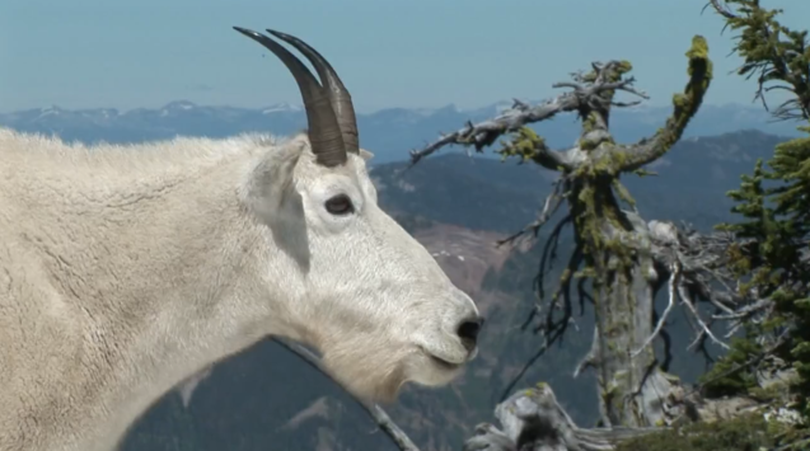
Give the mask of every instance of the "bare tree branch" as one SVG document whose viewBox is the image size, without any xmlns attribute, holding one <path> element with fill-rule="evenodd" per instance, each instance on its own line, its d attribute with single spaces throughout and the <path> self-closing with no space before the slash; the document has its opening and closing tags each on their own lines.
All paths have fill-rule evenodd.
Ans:
<svg viewBox="0 0 810 451">
<path fill-rule="evenodd" d="M 545 294 L 545 290 L 544 281 L 545 277 L 550 270 L 556 257 L 556 251 L 559 241 L 559 237 L 564 227 L 572 222 L 572 215 L 567 215 L 559 221 L 550 234 L 544 246 L 540 262 L 538 273 L 534 281 L 536 295 L 539 301 L 543 301 Z M 521 327 L 521 330 L 526 330 L 534 317 L 542 311 L 543 307 L 538 302 Z"/>
<path fill-rule="evenodd" d="M 695 319 L 702 329 L 700 334 L 690 347 L 690 348 L 699 341 L 704 333 L 707 336 L 716 344 L 728 350 L 729 346 L 714 335 L 710 328 L 702 318 L 695 306 L 691 298 L 684 287 L 678 287 L 678 291 L 683 302 L 688 307 Z"/>
<path fill-rule="evenodd" d="M 650 345 L 653 341 L 660 333 L 670 312 L 675 304 L 675 299 L 677 295 L 677 287 L 680 281 L 680 267 L 678 262 L 672 264 L 669 283 L 668 298 L 668 305 L 656 324 L 655 328 L 650 336 L 643 344 L 640 348 L 632 352 L 630 356 L 635 357 L 641 353 L 646 347 Z"/>
<path fill-rule="evenodd" d="M 706 386 L 718 380 L 722 379 L 749 368 L 757 364 L 769 356 L 773 355 L 776 350 L 777 350 L 787 342 L 788 336 L 788 331 L 784 330 L 777 338 L 776 342 L 772 344 L 769 348 L 751 358 L 742 364 L 736 365 L 732 368 L 705 381 L 697 385 L 691 393 L 695 393 L 700 391 Z"/>
<path fill-rule="evenodd" d="M 733 19 L 737 17 L 736 15 L 732 13 L 730 9 L 726 6 L 721 4 L 721 0 L 711 0 L 704 6 L 703 11 L 710 6 L 715 10 L 718 14 L 727 19 Z"/>
<path fill-rule="evenodd" d="M 491 145 L 501 136 L 516 131 L 529 124 L 549 119 L 562 112 L 577 112 L 598 107 L 607 109 L 610 105 L 621 106 L 626 104 L 613 103 L 609 100 L 607 106 L 601 95 L 606 92 L 623 91 L 647 99 L 647 94 L 632 87 L 635 79 L 631 77 L 613 82 L 607 74 L 612 74 L 614 70 L 626 63 L 610 60 L 607 64 L 592 63 L 596 75 L 578 73 L 572 74 L 573 82 L 561 82 L 551 85 L 555 88 L 570 88 L 570 91 L 533 107 L 516 100 L 512 107 L 494 118 L 474 125 L 471 121 L 463 128 L 446 135 L 422 149 L 411 151 L 412 164 L 448 145 L 455 144 L 467 147 L 472 146 L 478 152 Z M 554 151 L 539 143 L 534 152 L 533 158 L 535 162 L 551 170 L 569 170 L 573 168 L 577 150 L 576 148 L 564 152 Z"/>
<path fill-rule="evenodd" d="M 544 203 L 544 207 L 539 214 L 537 219 L 519 231 L 506 238 L 496 241 L 497 245 L 500 246 L 507 243 L 512 244 L 529 232 L 536 238 L 540 230 L 548 221 L 560 207 L 567 196 L 567 183 L 568 178 L 562 173 L 554 183 L 552 191 L 547 197 Z"/>
<path fill-rule="evenodd" d="M 670 268 L 659 276 L 669 278 L 668 289 L 669 303 L 660 317 L 651 319 L 654 323 L 654 330 L 639 348 L 631 351 L 631 356 L 636 357 L 659 336 L 664 336 L 666 322 L 679 297 L 687 310 L 687 318 L 693 323 L 696 334 L 689 348 L 701 351 L 711 361 L 711 355 L 705 347 L 707 342 L 713 342 L 724 348 L 729 347 L 712 331 L 713 321 L 725 321 L 729 327 L 729 334 L 733 334 L 743 321 L 765 316 L 774 303 L 770 300 L 757 298 L 756 293 L 752 292 L 744 296 L 734 284 L 736 277 L 729 268 L 728 248 L 733 244 L 742 244 L 732 234 L 725 232 L 715 232 L 711 234 L 701 234 L 685 224 L 680 227 L 671 222 L 651 221 L 646 226 L 649 233 L 652 256 L 658 268 Z M 537 305 L 530 311 L 523 328 L 528 327 L 538 315 L 543 314 L 534 330 L 543 333 L 544 340 L 539 349 L 510 382 L 501 397 L 502 402 L 531 366 L 558 340 L 570 321 L 573 300 L 567 295 L 567 282 L 564 276 L 555 290 L 556 295 L 549 305 Z M 545 289 L 542 281 L 548 272 L 548 260 L 553 256 L 556 239 L 565 221 L 561 221 L 547 239 L 542 256 L 538 275 L 536 279 L 538 296 L 542 302 Z M 578 364 L 574 372 L 577 377 L 585 368 L 598 364 L 593 348 Z M 717 311 L 708 321 L 703 318 L 697 308 L 698 301 L 714 305 Z M 578 286 L 581 303 L 588 299 L 587 293 L 583 293 L 584 288 Z M 566 273 L 573 273 L 578 265 L 570 262 Z M 631 240 L 625 245 L 634 246 Z"/>
<path fill-rule="evenodd" d="M 502 135 L 515 131 L 527 124 L 547 119 L 562 111 L 571 111 L 574 107 L 575 97 L 561 99 L 557 98 L 534 107 L 529 107 L 522 103 L 518 104 L 494 118 L 475 124 L 468 122 L 466 126 L 452 133 L 443 135 L 440 139 L 430 144 L 418 151 L 414 150 L 410 152 L 411 158 L 411 165 L 415 165 L 423 158 L 438 151 L 444 146 L 453 144 L 465 146 L 474 146 L 476 152 L 481 152 L 486 147 L 490 146 Z M 561 167 L 566 168 L 571 166 L 571 156 L 565 152 L 554 151 L 543 145 L 535 149 L 535 160 L 543 166 L 549 169 L 556 170 Z"/>
<path fill-rule="evenodd" d="M 375 422 L 392 440 L 402 451 L 419 451 L 419 448 L 415 445 L 404 431 L 396 425 L 396 424 L 380 406 L 376 404 L 368 404 L 355 397 L 352 398 L 365 409 Z M 311 352 L 306 348 L 296 343 L 274 337 L 273 340 L 291 352 L 295 353 L 311 366 L 330 378 L 342 387 L 340 383 L 333 378 L 323 365 L 318 357 Z"/>
<path fill-rule="evenodd" d="M 576 367 L 573 373 L 572 377 L 576 379 L 586 369 L 590 368 L 595 367 L 597 362 L 599 358 L 598 353 L 598 346 L 594 345 L 593 343 L 598 341 L 598 334 L 599 332 L 597 328 L 594 328 L 594 332 L 591 346 L 589 350 Z"/>
<path fill-rule="evenodd" d="M 672 223 L 652 221 L 649 224 L 655 258 L 663 264 L 670 266 L 677 261 L 682 267 L 682 279 L 677 288 L 684 304 L 688 307 L 690 315 L 686 318 L 694 320 L 698 334 L 690 347 L 703 346 L 706 338 L 726 349 L 727 345 L 715 336 L 711 329 L 711 323 L 715 321 L 726 321 L 729 330 L 724 336 L 731 337 L 745 321 L 761 322 L 772 311 L 774 304 L 772 300 L 760 298 L 755 290 L 743 294 L 737 285 L 739 281 L 730 268 L 728 250 L 735 244 L 743 248 L 749 247 L 748 241 L 737 240 L 730 232 L 717 232 L 703 235 L 686 225 L 679 228 Z M 703 301 L 712 304 L 717 309 L 708 322 L 702 319 L 697 310 L 695 301 Z"/>
</svg>

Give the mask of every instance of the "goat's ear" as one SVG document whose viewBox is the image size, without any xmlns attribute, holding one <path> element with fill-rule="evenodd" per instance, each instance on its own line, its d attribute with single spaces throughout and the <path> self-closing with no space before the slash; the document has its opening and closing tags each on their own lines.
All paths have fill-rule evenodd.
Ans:
<svg viewBox="0 0 810 451">
<path fill-rule="evenodd" d="M 295 188 L 294 181 L 295 168 L 304 150 L 305 143 L 301 141 L 293 141 L 266 153 L 252 171 L 246 192 L 246 203 L 260 221 L 269 227 L 277 246 L 298 263 L 302 271 L 309 272 L 310 258 L 307 230 L 302 198 Z"/>
<path fill-rule="evenodd" d="M 294 187 L 294 175 L 295 169 L 303 150 L 303 144 L 292 142 L 266 153 L 256 165 L 250 175 L 246 192 L 246 202 L 251 210 L 256 214 L 261 221 L 271 226 L 286 222 L 296 222 L 303 217 L 303 205 L 301 197 Z"/>
<path fill-rule="evenodd" d="M 374 156 L 375 155 L 371 152 L 367 150 L 361 148 L 360 150 L 359 148 L 359 154 L 362 159 L 367 162 L 367 161 L 371 160 Z"/>
</svg>

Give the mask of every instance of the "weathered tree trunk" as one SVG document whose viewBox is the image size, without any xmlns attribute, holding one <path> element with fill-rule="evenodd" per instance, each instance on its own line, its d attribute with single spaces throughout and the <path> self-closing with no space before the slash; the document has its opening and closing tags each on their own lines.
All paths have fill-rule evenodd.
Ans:
<svg viewBox="0 0 810 451">
<path fill-rule="evenodd" d="M 483 423 L 476 426 L 475 435 L 466 441 L 462 451 L 609 451 L 614 449 L 614 444 L 632 438 L 658 431 L 660 428 L 604 428 L 584 429 L 577 426 L 558 403 L 552 390 L 548 385 L 542 384 L 537 387 L 518 391 L 496 407 L 495 415 L 501 425 L 501 429 L 489 423 Z"/>
<path fill-rule="evenodd" d="M 619 230 L 609 222 L 603 223 L 604 240 L 618 239 L 634 251 L 632 255 L 614 253 L 604 258 L 607 263 L 607 279 L 602 287 L 597 285 L 594 299 L 597 319 L 593 345 L 588 357 L 595 360 L 589 363 L 596 369 L 600 395 L 600 410 L 603 426 L 647 427 L 666 424 L 665 419 L 668 401 L 678 383 L 660 369 L 650 338 L 653 334 L 654 326 L 653 315 L 656 293 L 669 274 L 659 274 L 654 265 L 647 225 L 634 213 L 623 211 L 618 213 L 625 218 L 630 230 Z"/>
<path fill-rule="evenodd" d="M 474 434 L 465 443 L 462 451 L 613 451 L 624 442 L 653 433 L 665 431 L 668 427 L 626 427 L 622 426 L 587 428 L 578 427 L 558 403 L 552 389 L 546 384 L 539 384 L 534 388 L 518 390 L 495 408 L 495 416 L 500 424 L 500 428 L 488 423 L 482 423 L 476 426 Z M 681 407 L 690 408 L 691 412 L 682 424 L 690 422 L 709 422 L 731 420 L 736 417 L 760 414 L 763 418 L 783 424 L 794 424 L 800 418 L 798 412 L 775 408 L 767 402 L 757 401 L 746 396 L 729 397 L 720 399 L 704 399 L 696 391 L 682 398 Z M 786 444 L 774 450 L 801 449 L 810 442 L 807 438 L 798 438 L 799 442 Z M 789 376 L 783 372 L 776 378 Z M 798 448 L 790 447 L 797 444 Z"/>
</svg>

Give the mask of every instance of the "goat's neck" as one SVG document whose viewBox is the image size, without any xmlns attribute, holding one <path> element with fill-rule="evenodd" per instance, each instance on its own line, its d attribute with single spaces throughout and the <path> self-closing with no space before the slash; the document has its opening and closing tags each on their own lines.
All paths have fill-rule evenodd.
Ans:
<svg viewBox="0 0 810 451">
<path fill-rule="evenodd" d="M 60 250 L 65 261 L 77 261 L 92 254 L 93 263 L 79 268 L 51 268 L 58 286 L 80 322 L 83 335 L 80 345 L 95 366 L 102 368 L 85 384 L 89 406 L 75 406 L 93 412 L 106 412 L 103 418 L 98 418 L 101 436 L 108 437 L 111 431 L 121 432 L 156 400 L 180 382 L 208 365 L 243 349 L 270 333 L 296 336 L 280 327 L 285 321 L 273 311 L 272 296 L 261 281 L 268 257 L 259 253 L 268 250 L 267 235 L 245 215 L 237 196 L 237 182 L 244 169 L 242 162 L 236 161 L 200 172 L 197 176 L 159 186 L 147 184 L 146 192 L 132 194 L 139 204 L 135 206 L 102 209 L 88 219 L 61 222 L 65 228 L 81 223 L 81 229 L 69 231 L 78 244 Z M 86 374 L 87 368 L 66 368 L 74 374 Z"/>
</svg>

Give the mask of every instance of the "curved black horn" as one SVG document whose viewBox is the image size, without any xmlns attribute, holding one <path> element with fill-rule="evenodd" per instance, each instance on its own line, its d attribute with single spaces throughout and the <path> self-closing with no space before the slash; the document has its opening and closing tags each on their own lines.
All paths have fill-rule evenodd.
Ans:
<svg viewBox="0 0 810 451">
<path fill-rule="evenodd" d="M 298 58 L 272 39 L 255 31 L 234 26 L 235 30 L 258 42 L 277 56 L 287 67 L 295 78 L 303 99 L 308 121 L 308 133 L 312 149 L 319 164 L 329 167 L 333 167 L 345 163 L 347 159 L 346 148 L 341 129 L 331 103 L 330 96 Z"/>
<path fill-rule="evenodd" d="M 350 94 L 329 62 L 316 50 L 298 38 L 282 32 L 268 29 L 266 31 L 292 45 L 308 59 L 316 70 L 328 95 L 342 133 L 347 152 L 359 153 L 359 141 L 356 117 Z"/>
</svg>

